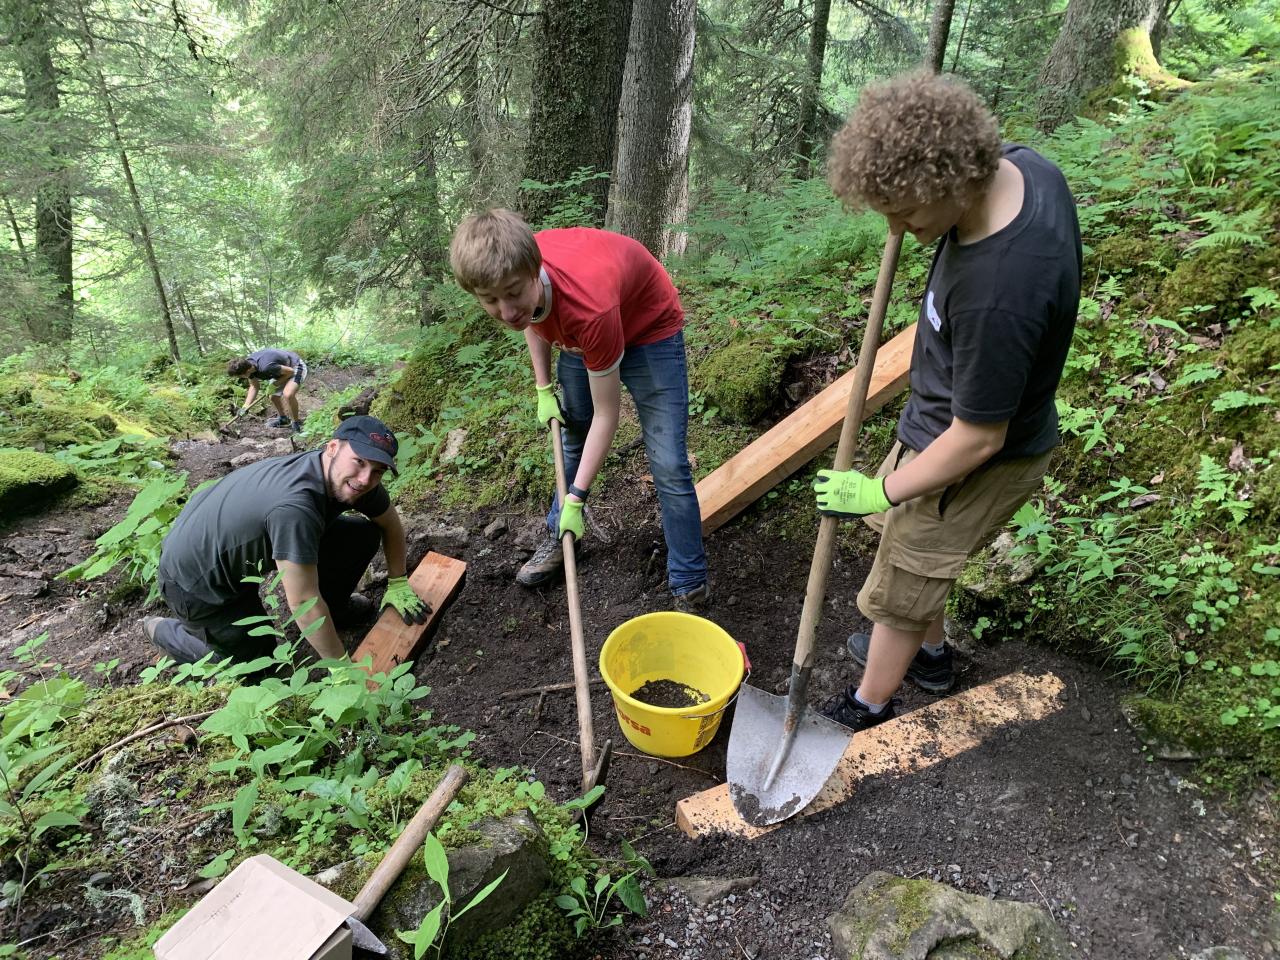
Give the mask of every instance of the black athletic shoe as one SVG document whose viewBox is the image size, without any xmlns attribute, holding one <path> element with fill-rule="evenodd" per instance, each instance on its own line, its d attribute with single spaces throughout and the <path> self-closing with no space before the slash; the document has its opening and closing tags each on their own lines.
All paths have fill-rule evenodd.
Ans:
<svg viewBox="0 0 1280 960">
<path fill-rule="evenodd" d="M 268 419 L 265 424 L 269 428 L 289 428 L 291 424 L 290 417 L 277 415 Z"/>
<path fill-rule="evenodd" d="M 937 655 L 931 655 L 922 649 L 917 652 L 907 670 L 906 678 L 927 693 L 939 695 L 949 692 L 955 684 L 955 677 L 952 647 L 944 642 L 943 651 Z M 871 638 L 867 634 L 855 633 L 848 638 L 847 647 L 854 660 L 860 665 L 865 667 Z"/>
<path fill-rule="evenodd" d="M 897 700 L 891 700 L 880 713 L 876 713 L 857 701 L 854 695 L 857 687 L 850 685 L 844 692 L 830 699 L 821 710 L 822 715 L 856 732 L 873 727 L 896 717 L 895 708 Z"/>
</svg>

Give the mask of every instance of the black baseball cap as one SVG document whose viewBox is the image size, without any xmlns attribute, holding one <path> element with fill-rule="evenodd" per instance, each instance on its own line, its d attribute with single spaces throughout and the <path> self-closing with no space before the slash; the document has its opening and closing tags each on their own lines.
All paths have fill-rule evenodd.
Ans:
<svg viewBox="0 0 1280 960">
<path fill-rule="evenodd" d="M 398 442 L 393 432 L 378 418 L 366 415 L 351 416 L 341 422 L 334 432 L 333 438 L 348 441 L 358 457 L 387 465 L 393 473 L 398 473 L 395 460 L 398 449 Z"/>
</svg>

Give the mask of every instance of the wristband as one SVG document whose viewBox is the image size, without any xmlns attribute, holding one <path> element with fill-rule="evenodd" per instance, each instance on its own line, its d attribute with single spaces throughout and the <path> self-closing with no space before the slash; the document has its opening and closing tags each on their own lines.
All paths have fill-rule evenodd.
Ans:
<svg viewBox="0 0 1280 960">
<path fill-rule="evenodd" d="M 571 483 L 568 486 L 567 493 L 576 497 L 585 502 L 589 494 L 589 489 L 584 490 Z"/>
</svg>

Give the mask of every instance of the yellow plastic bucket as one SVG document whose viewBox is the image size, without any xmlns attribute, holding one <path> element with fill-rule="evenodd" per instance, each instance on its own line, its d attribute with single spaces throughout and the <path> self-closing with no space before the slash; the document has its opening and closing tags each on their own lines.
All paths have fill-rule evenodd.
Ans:
<svg viewBox="0 0 1280 960">
<path fill-rule="evenodd" d="M 664 757 L 685 757 L 703 748 L 715 735 L 725 708 L 736 693 L 744 677 L 744 654 L 730 635 L 715 623 L 697 616 L 675 611 L 647 614 L 621 624 L 606 639 L 599 657 L 599 669 L 612 695 L 619 724 L 630 743 L 648 754 Z M 683 707 L 658 707 L 635 699 L 629 695 L 651 681 L 667 680 L 690 687 L 710 697 L 707 702 Z"/>
</svg>

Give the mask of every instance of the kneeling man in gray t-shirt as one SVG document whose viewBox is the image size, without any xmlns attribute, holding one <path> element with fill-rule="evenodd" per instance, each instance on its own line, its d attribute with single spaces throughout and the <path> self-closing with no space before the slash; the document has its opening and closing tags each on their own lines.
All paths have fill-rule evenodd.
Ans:
<svg viewBox="0 0 1280 960">
<path fill-rule="evenodd" d="M 237 626 L 238 621 L 265 615 L 256 585 L 273 568 L 280 571 L 287 602 L 309 643 L 322 658 L 341 658 L 345 653 L 334 626 L 355 622 L 370 612 L 367 599 L 351 595 L 381 543 L 390 576 L 382 607 L 394 606 L 407 623 L 423 623 L 431 611 L 407 582 L 405 532 L 381 480 L 387 468 L 394 471 L 398 444 L 393 432 L 374 416 L 356 416 L 343 421 L 322 449 L 263 460 L 233 472 L 191 497 L 163 542 L 158 574 L 161 594 L 177 618 L 147 617 L 142 623 L 147 638 L 179 662 L 194 662 L 211 653 L 244 662 L 273 652 L 275 637 L 249 635 L 263 620 Z"/>
</svg>

